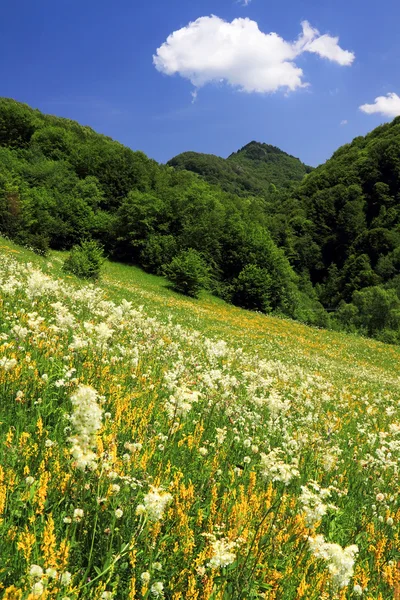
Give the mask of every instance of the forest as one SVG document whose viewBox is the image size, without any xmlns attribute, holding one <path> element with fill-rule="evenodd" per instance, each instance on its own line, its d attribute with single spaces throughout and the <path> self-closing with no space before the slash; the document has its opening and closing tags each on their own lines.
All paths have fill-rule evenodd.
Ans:
<svg viewBox="0 0 400 600">
<path fill-rule="evenodd" d="M 51 116 L 4 97 L 0 102 L 0 233 L 45 255 L 50 248 L 68 250 L 87 240 L 97 241 L 111 259 L 137 265 L 149 272 L 176 279 L 176 273 L 195 284 L 185 292 L 196 295 L 203 286 L 227 301 L 249 309 L 290 317 L 313 325 L 356 332 L 391 343 L 400 343 L 400 117 L 338 149 L 326 163 L 314 169 L 275 147 L 253 141 L 227 159 L 191 152 L 183 153 L 162 166 L 146 156 L 71 120 Z"/>
</svg>

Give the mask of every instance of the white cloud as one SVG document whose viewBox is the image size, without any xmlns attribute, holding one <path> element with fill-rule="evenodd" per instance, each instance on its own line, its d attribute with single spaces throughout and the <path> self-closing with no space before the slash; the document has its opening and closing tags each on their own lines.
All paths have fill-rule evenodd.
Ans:
<svg viewBox="0 0 400 600">
<path fill-rule="evenodd" d="M 359 106 L 360 110 L 368 114 L 378 113 L 384 116 L 391 118 L 395 117 L 400 115 L 400 97 L 395 93 L 389 93 L 385 96 L 380 96 L 376 98 L 373 104 L 366 104 Z"/>
<path fill-rule="evenodd" d="M 295 64 L 295 59 L 305 52 L 310 52 L 342 65 L 350 65 L 355 57 L 353 53 L 342 49 L 338 44 L 338 38 L 327 35 L 322 35 L 305 20 L 302 24 L 302 33 L 295 42 L 287 41 L 274 32 L 266 34 L 261 31 L 256 22 L 247 18 L 238 18 L 229 23 L 216 16 L 212 15 L 208 17 L 202 17 L 171 34 L 153 57 L 153 63 L 160 72 L 169 75 L 177 74 L 189 80 L 197 89 L 208 83 L 224 81 L 242 91 L 263 93 L 276 91 L 281 88 L 291 91 L 308 85 L 303 79 L 303 70 Z"/>
<path fill-rule="evenodd" d="M 341 126 L 344 126 L 348 124 L 348 120 L 342 120 L 340 123 Z"/>
</svg>

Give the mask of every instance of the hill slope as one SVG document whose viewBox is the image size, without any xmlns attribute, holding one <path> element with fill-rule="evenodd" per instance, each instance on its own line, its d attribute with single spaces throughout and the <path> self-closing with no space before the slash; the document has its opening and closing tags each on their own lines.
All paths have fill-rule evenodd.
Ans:
<svg viewBox="0 0 400 600">
<path fill-rule="evenodd" d="M 293 187 L 294 184 L 299 183 L 312 168 L 305 165 L 298 159 L 273 146 L 252 141 L 237 152 L 232 154 L 226 159 L 212 155 L 193 152 L 187 152 L 180 154 L 169 161 L 168 164 L 178 169 L 185 169 L 199 174 L 210 184 L 217 185 L 228 192 L 244 196 L 268 196 L 275 186 L 283 189 Z"/>
<path fill-rule="evenodd" d="M 185 263 L 188 251 L 208 271 L 210 284 L 215 292 L 243 306 L 265 310 L 277 310 L 294 316 L 302 300 L 297 287 L 296 276 L 288 260 L 272 238 L 268 226 L 268 212 L 265 198 L 243 198 L 211 185 L 193 173 L 158 164 L 140 152 L 135 152 L 110 139 L 72 121 L 43 114 L 11 99 L 0 99 L 0 231 L 12 238 L 45 252 L 47 247 L 67 249 L 86 238 L 98 239 L 114 258 L 136 264 L 156 273 L 165 272 L 174 260 Z M 250 299 L 248 293 L 254 279 L 258 279 L 263 294 Z M 240 170 L 236 159 L 228 162 Z"/>
<path fill-rule="evenodd" d="M 64 255 L 58 251 L 45 260 L 0 238 L 0 444 L 4 451 L 0 463 L 0 532 L 1 586 L 3 598 L 39 597 L 44 589 L 48 597 L 68 597 L 82 600 L 153 597 L 243 600 L 272 594 L 284 600 L 292 600 L 301 593 L 308 600 L 337 596 L 350 600 L 356 591 L 368 589 L 368 598 L 390 598 L 397 595 L 396 564 L 399 559 L 397 483 L 400 384 L 398 375 L 399 349 L 350 336 L 307 328 L 297 323 L 243 311 L 205 294 L 198 302 L 173 294 L 163 280 L 126 265 L 106 263 L 102 285 L 87 287 L 61 275 L 60 265 Z"/>
<path fill-rule="evenodd" d="M 366 136 L 355 138 L 352 143 L 339 148 L 327 162 L 316 169 L 301 183 L 295 194 L 301 208 L 304 221 L 299 218 L 294 220 L 300 234 L 300 249 L 297 264 L 308 265 L 313 283 L 319 285 L 319 295 L 325 306 L 336 307 L 344 300 L 352 305 L 345 314 L 356 327 L 361 321 L 358 314 L 365 304 L 374 302 L 381 305 L 381 318 L 377 315 L 364 326 L 368 333 L 384 327 L 383 306 L 393 304 L 392 322 L 388 321 L 386 326 L 394 331 L 398 329 L 399 322 L 394 313 L 399 309 L 398 300 L 400 293 L 400 117 L 392 122 L 379 127 Z M 387 293 L 370 292 L 370 297 L 358 294 L 361 289 L 378 287 Z"/>
</svg>

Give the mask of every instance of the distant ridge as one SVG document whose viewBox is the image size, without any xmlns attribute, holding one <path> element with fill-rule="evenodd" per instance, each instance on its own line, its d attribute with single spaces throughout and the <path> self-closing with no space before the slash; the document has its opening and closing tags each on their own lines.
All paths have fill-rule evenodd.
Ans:
<svg viewBox="0 0 400 600">
<path fill-rule="evenodd" d="M 290 188 L 302 181 L 305 175 L 311 171 L 312 167 L 305 165 L 297 158 L 290 155 L 276 147 L 268 144 L 252 141 L 225 159 L 214 155 L 194 152 L 184 152 L 171 159 L 168 164 L 178 169 L 191 171 L 196 173 L 209 183 L 215 185 L 219 185 L 223 190 L 243 196 L 266 196 L 271 190 L 271 184 L 278 188 Z"/>
</svg>

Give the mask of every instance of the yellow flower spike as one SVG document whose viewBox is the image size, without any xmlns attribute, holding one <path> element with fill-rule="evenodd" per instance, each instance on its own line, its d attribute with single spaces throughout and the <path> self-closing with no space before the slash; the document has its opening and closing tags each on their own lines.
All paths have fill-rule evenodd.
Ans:
<svg viewBox="0 0 400 600">
<path fill-rule="evenodd" d="M 43 534 L 43 541 L 41 547 L 46 567 L 51 567 L 55 568 L 57 565 L 57 557 L 55 552 L 56 548 L 56 540 L 54 522 L 51 512 L 47 517 L 46 521 Z"/>
<path fill-rule="evenodd" d="M 42 436 L 43 432 L 43 421 L 41 417 L 40 416 L 36 424 L 36 434 L 40 437 Z"/>
<path fill-rule="evenodd" d="M 137 598 L 136 593 L 136 579 L 134 576 L 130 579 L 128 600 L 134 600 Z"/>
<path fill-rule="evenodd" d="M 49 472 L 45 471 L 41 474 L 39 482 L 39 486 L 36 492 L 34 499 L 37 505 L 36 514 L 43 514 L 45 504 L 47 497 L 48 486 L 51 476 Z"/>
<path fill-rule="evenodd" d="M 30 564 L 30 560 L 33 548 L 36 542 L 36 538 L 34 534 L 29 531 L 28 527 L 25 527 L 23 532 L 20 533 L 18 537 L 17 548 L 18 551 L 22 552 L 24 558 L 28 566 Z"/>
<path fill-rule="evenodd" d="M 26 445 L 31 436 L 28 432 L 22 432 L 19 438 L 19 447 L 21 451 Z"/>
<path fill-rule="evenodd" d="M 247 491 L 247 495 L 250 496 L 253 494 L 255 487 L 257 479 L 257 475 L 255 471 L 251 471 L 249 474 L 249 482 Z"/>
<path fill-rule="evenodd" d="M 5 475 L 3 467 L 0 464 L 0 517 L 3 515 L 5 507 L 6 502 L 7 490 L 7 486 L 5 483 Z"/>
<path fill-rule="evenodd" d="M 6 438 L 4 443 L 7 448 L 10 448 L 12 445 L 12 443 L 14 435 L 13 428 L 12 430 L 11 426 L 6 436 Z"/>
<path fill-rule="evenodd" d="M 202 590 L 201 600 L 209 600 L 211 599 L 214 585 L 214 580 L 212 575 L 210 576 L 204 576 L 202 582 L 203 585 Z"/>
<path fill-rule="evenodd" d="M 68 564 L 69 555 L 69 551 L 70 547 L 68 541 L 65 539 L 60 543 L 56 558 L 57 568 L 60 571 L 65 571 Z"/>
<path fill-rule="evenodd" d="M 304 597 L 306 593 L 310 586 L 306 582 L 304 575 L 297 589 L 297 595 L 296 600 L 299 600 Z"/>
<path fill-rule="evenodd" d="M 5 590 L 5 594 L 3 598 L 3 600 L 21 600 L 23 594 L 22 590 L 17 589 L 14 585 L 12 585 Z"/>
</svg>

